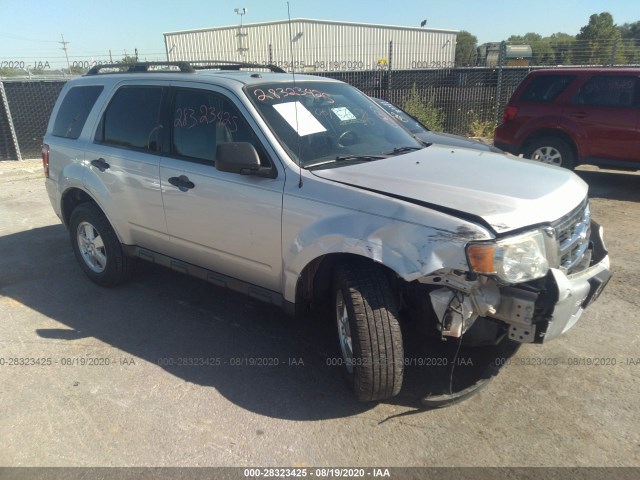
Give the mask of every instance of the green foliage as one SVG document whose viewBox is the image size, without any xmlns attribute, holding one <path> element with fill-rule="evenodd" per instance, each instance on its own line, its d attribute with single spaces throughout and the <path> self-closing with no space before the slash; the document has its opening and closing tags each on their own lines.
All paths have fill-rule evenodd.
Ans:
<svg viewBox="0 0 640 480">
<path fill-rule="evenodd" d="M 455 66 L 473 66 L 476 64 L 477 48 L 477 38 L 468 32 L 466 31 L 460 31 L 457 35 L 456 39 L 455 62 Z"/>
<path fill-rule="evenodd" d="M 620 26 L 619 28 L 622 38 L 626 40 L 635 40 L 636 42 L 640 42 L 640 21 L 637 21 L 633 23 L 626 23 Z"/>
<path fill-rule="evenodd" d="M 628 64 L 640 63 L 640 21 L 624 24 L 620 26 L 616 25 L 611 14 L 607 12 L 591 15 L 587 24 L 581 28 L 580 33 L 575 36 L 559 32 L 547 37 L 531 32 L 524 35 L 512 35 L 506 42 L 513 44 L 529 44 L 532 48 L 532 65 L 563 65 L 582 64 L 589 65 Z"/>
<path fill-rule="evenodd" d="M 442 109 L 435 107 L 433 95 L 429 100 L 425 102 L 425 97 L 420 94 L 414 83 L 410 95 L 403 100 L 402 108 L 409 114 L 416 118 L 431 130 L 439 132 L 444 131 L 444 124 L 445 116 Z"/>
<path fill-rule="evenodd" d="M 549 38 L 550 45 L 554 53 L 554 58 L 552 62 L 553 65 L 571 65 L 573 62 L 573 54 L 576 42 L 575 37 L 561 32 L 552 34 Z"/>
<path fill-rule="evenodd" d="M 495 121 L 493 119 L 493 112 L 491 110 L 480 113 L 473 110 L 468 111 L 469 120 L 468 131 L 467 135 L 470 137 L 493 138 L 496 127 Z"/>
<path fill-rule="evenodd" d="M 580 63 L 587 64 L 599 64 L 620 63 L 624 60 L 621 54 L 615 47 L 621 38 L 621 33 L 618 27 L 614 23 L 612 15 L 606 11 L 602 13 L 591 15 L 588 24 L 580 29 L 580 33 L 576 36 L 576 40 L 584 42 L 577 59 Z"/>
</svg>

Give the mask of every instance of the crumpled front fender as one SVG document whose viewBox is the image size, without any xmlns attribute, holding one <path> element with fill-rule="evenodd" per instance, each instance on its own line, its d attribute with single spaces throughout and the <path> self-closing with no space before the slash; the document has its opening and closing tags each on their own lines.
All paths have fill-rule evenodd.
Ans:
<svg viewBox="0 0 640 480">
<path fill-rule="evenodd" d="M 286 243 L 283 252 L 285 300 L 295 302 L 295 292 L 298 279 L 306 265 L 318 258 L 332 253 L 352 254 L 368 258 L 391 269 L 406 281 L 412 281 L 443 268 L 468 270 L 465 252 L 465 246 L 468 241 L 479 238 L 481 228 L 458 219 L 454 222 L 457 228 L 453 230 L 424 226 L 374 215 L 344 210 L 304 226 L 291 240 Z"/>
</svg>

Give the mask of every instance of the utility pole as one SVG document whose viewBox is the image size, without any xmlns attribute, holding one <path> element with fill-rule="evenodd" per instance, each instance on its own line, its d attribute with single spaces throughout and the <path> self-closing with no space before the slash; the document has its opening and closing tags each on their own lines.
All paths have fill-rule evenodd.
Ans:
<svg viewBox="0 0 640 480">
<path fill-rule="evenodd" d="M 67 44 L 71 43 L 69 42 L 64 40 L 64 37 L 62 33 L 61 36 L 61 40 L 63 40 L 57 43 L 60 43 L 62 46 L 62 48 L 61 48 L 65 53 L 67 63 L 68 67 L 69 74 L 71 74 L 70 65 L 68 55 Z"/>
<path fill-rule="evenodd" d="M 244 8 L 235 8 L 234 11 L 236 14 L 240 15 L 240 26 L 237 34 L 236 34 L 238 46 L 237 51 L 241 54 L 239 55 L 244 55 L 248 48 L 244 46 L 243 37 L 247 37 L 247 33 L 242 32 L 243 21 L 243 17 L 249 9 L 242 7 Z"/>
</svg>

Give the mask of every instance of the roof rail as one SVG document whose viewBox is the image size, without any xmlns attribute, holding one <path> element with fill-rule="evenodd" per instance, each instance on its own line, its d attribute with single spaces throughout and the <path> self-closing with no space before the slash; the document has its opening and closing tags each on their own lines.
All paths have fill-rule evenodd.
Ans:
<svg viewBox="0 0 640 480">
<path fill-rule="evenodd" d="M 149 67 L 158 66 L 177 66 L 181 72 L 188 73 L 194 73 L 195 71 L 193 67 L 187 62 L 180 61 L 176 62 L 148 62 L 126 63 L 122 63 L 104 64 L 96 65 L 89 70 L 86 75 L 98 75 L 101 69 L 112 68 L 126 69 L 117 73 L 120 73 L 149 72 Z"/>
<path fill-rule="evenodd" d="M 216 60 L 199 60 L 190 62 L 191 67 L 196 70 L 214 69 L 227 70 L 239 70 L 242 68 L 256 68 L 267 69 L 275 73 L 287 73 L 281 68 L 272 64 L 266 64 L 243 62 L 226 61 Z"/>
</svg>

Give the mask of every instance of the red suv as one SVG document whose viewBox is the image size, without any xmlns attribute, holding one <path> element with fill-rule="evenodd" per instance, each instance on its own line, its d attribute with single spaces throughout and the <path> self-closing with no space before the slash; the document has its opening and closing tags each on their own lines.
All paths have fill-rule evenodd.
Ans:
<svg viewBox="0 0 640 480">
<path fill-rule="evenodd" d="M 496 130 L 494 137 L 494 146 L 513 154 L 568 168 L 585 163 L 611 168 L 640 169 L 640 68 L 559 68 L 534 71 L 527 76 L 514 92 L 504 112 L 502 123 Z"/>
</svg>

